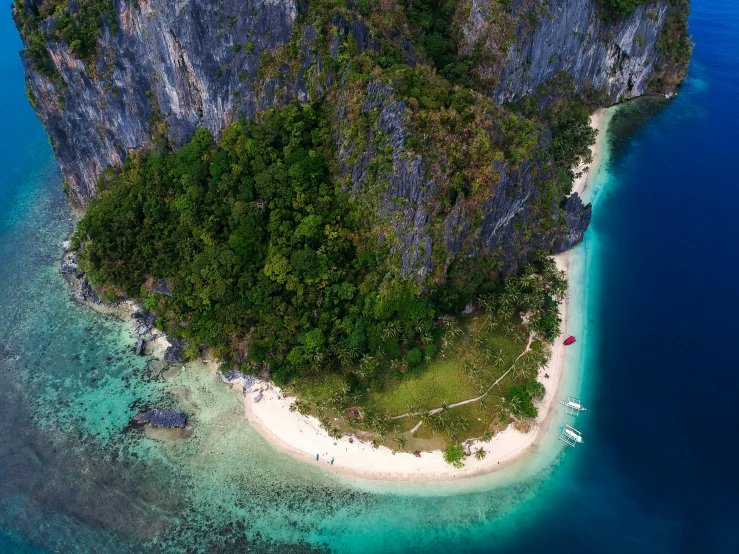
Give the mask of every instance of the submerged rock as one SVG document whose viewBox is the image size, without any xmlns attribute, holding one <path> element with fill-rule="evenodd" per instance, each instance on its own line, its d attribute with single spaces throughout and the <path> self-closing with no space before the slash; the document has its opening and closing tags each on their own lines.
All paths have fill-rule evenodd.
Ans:
<svg viewBox="0 0 739 554">
<path fill-rule="evenodd" d="M 133 419 L 133 422 L 139 425 L 143 425 L 147 423 L 152 427 L 168 428 L 185 427 L 187 424 L 187 416 L 181 412 L 172 410 L 164 410 L 155 409 L 138 413 Z"/>
</svg>

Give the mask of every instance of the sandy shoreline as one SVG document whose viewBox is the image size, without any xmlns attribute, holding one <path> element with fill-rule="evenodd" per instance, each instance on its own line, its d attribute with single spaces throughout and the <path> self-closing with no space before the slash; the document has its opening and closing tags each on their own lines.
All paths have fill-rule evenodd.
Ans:
<svg viewBox="0 0 739 554">
<path fill-rule="evenodd" d="M 506 467 L 535 450 L 542 437 L 551 431 L 554 415 L 558 412 L 560 389 L 565 368 L 566 348 L 561 340 L 566 336 L 570 297 L 582 294 L 582 290 L 572 290 L 572 283 L 561 306 L 561 337 L 553 344 L 550 362 L 540 371 L 540 378 L 546 387 L 545 397 L 539 404 L 539 415 L 535 427 L 528 433 L 521 433 L 511 426 L 499 433 L 489 443 L 475 442 L 472 446 L 472 452 L 480 445 L 488 454 L 482 461 L 472 456 L 466 458 L 464 468 L 456 469 L 445 462 L 441 451 L 422 452 L 420 458 L 410 453 L 395 452 L 384 446 L 374 450 L 368 442 L 361 442 L 355 437 L 351 443 L 348 437 L 333 439 L 323 430 L 315 417 L 302 415 L 289 410 L 294 398 L 284 396 L 281 390 L 273 385 L 266 384 L 262 399 L 256 404 L 253 400 L 257 393 L 244 394 L 244 410 L 249 423 L 274 447 L 300 459 L 337 473 L 373 480 L 398 481 L 451 481 L 492 472 Z M 596 144 L 592 147 L 593 161 L 590 168 L 578 168 L 584 174 L 573 182 L 573 191 L 581 196 L 602 160 L 605 141 L 605 110 L 599 110 L 591 116 L 591 126 L 599 130 Z M 567 252 L 554 257 L 558 268 L 568 274 L 571 257 Z"/>
<path fill-rule="evenodd" d="M 546 387 L 545 397 L 540 403 L 537 424 L 529 433 L 522 433 L 510 427 L 499 433 L 488 443 L 474 441 L 472 452 L 479 446 L 485 449 L 487 456 L 481 461 L 472 456 L 466 458 L 464 468 L 456 469 L 445 462 L 441 451 L 422 452 L 420 458 L 406 452 L 394 452 L 383 445 L 374 450 L 368 442 L 361 442 L 355 437 L 351 443 L 348 437 L 333 439 L 322 429 L 317 418 L 288 411 L 295 397 L 285 397 L 277 386 L 269 385 L 263 392 L 263 397 L 257 404 L 252 400 L 257 394 L 253 392 L 244 396 L 245 414 L 252 426 L 275 447 L 282 451 L 335 472 L 373 480 L 426 481 L 448 481 L 487 473 L 506 467 L 527 453 L 549 429 L 558 404 L 557 397 L 564 370 L 565 348 L 560 339 L 552 348 L 552 356 L 547 366 L 541 370 L 541 375 L 548 374 L 548 378 L 543 379 Z M 566 254 L 555 257 L 559 268 L 566 271 L 568 260 Z M 567 300 L 562 303 L 562 328 L 566 326 Z M 329 465 L 333 457 L 334 465 Z"/>
<path fill-rule="evenodd" d="M 589 166 L 585 165 L 578 167 L 576 171 L 581 173 L 580 177 L 576 178 L 573 182 L 572 194 L 577 193 L 582 198 L 584 192 L 589 182 L 596 173 L 602 161 L 606 136 L 607 123 L 606 118 L 606 109 L 599 109 L 591 115 L 590 122 L 591 127 L 597 129 L 598 133 L 595 144 L 590 148 L 593 160 Z"/>
</svg>

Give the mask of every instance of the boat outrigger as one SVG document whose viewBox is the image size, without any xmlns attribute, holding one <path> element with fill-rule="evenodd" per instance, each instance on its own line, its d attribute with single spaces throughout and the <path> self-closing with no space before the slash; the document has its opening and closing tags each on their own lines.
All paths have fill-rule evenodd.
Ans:
<svg viewBox="0 0 739 554">
<path fill-rule="evenodd" d="M 581 411 L 586 411 L 586 408 L 581 404 L 579 399 L 574 397 L 568 396 L 567 400 L 561 400 L 560 403 L 566 407 L 566 413 L 573 416 L 577 417 Z"/>
<path fill-rule="evenodd" d="M 582 444 L 583 442 L 582 434 L 578 430 L 566 424 L 564 428 L 560 428 L 560 434 L 559 439 L 567 444 L 572 447 L 574 447 L 578 444 Z"/>
<path fill-rule="evenodd" d="M 566 338 L 564 342 L 564 345 L 569 345 L 573 344 L 576 340 L 575 336 L 570 336 Z"/>
</svg>

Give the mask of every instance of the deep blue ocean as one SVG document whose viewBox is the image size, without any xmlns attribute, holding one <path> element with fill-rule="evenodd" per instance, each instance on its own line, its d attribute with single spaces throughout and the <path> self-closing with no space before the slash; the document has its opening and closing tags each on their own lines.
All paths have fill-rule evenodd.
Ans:
<svg viewBox="0 0 739 554">
<path fill-rule="evenodd" d="M 590 409 L 577 425 L 587 436 L 584 446 L 561 452 L 547 469 L 493 486 L 443 496 L 428 488 L 398 494 L 352 487 L 311 467 L 274 452 L 244 423 L 238 399 L 206 374 L 193 370 L 170 381 L 130 352 L 132 337 L 120 322 L 97 315 L 71 302 L 69 290 L 58 274 L 59 245 L 73 227 L 74 218 L 62 194 L 61 178 L 45 133 L 27 101 L 18 50 L 22 47 L 7 6 L 0 17 L 0 274 L 0 553 L 381 552 L 478 552 L 739 553 L 739 373 L 739 63 L 739 1 L 693 0 L 690 30 L 696 45 L 688 79 L 675 100 L 632 102 L 615 111 L 609 134 L 610 156 L 593 193 L 594 218 L 582 249 L 588 253 L 586 339 L 583 343 L 580 393 Z M 122 433 L 138 399 L 159 400 L 178 397 L 197 408 L 197 437 L 185 442 L 164 443 Z"/>
</svg>

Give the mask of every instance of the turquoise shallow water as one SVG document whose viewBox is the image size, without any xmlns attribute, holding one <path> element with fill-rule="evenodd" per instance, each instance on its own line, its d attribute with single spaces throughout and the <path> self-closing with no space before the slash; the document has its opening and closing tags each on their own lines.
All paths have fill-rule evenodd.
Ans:
<svg viewBox="0 0 739 554">
<path fill-rule="evenodd" d="M 587 286 L 587 297 L 574 310 L 572 328 L 579 338 L 567 386 L 579 390 L 590 411 L 577 425 L 587 435 L 585 447 L 565 452 L 545 444 L 531 460 L 504 473 L 458 485 L 353 485 L 271 450 L 242 418 L 240 399 L 203 368 L 195 366 L 167 381 L 157 367 L 131 355 L 133 339 L 125 325 L 75 305 L 57 271 L 60 242 L 74 224 L 61 193 L 60 177 L 44 134 L 25 98 L 18 40 L 7 10 L 0 20 L 0 70 L 6 78 L 0 93 L 0 165 L 0 405 L 0 552 L 153 552 L 504 552 L 559 551 L 610 552 L 739 552 L 736 478 L 728 463 L 739 453 L 723 428 L 736 420 L 730 409 L 738 384 L 730 356 L 721 346 L 736 341 L 737 222 L 733 214 L 737 201 L 732 159 L 739 153 L 736 100 L 739 89 L 736 42 L 739 31 L 739 8 L 695 1 L 692 28 L 697 45 L 690 80 L 671 104 L 640 103 L 627 106 L 614 115 L 611 160 L 588 192 L 597 206 L 592 228 L 573 255 L 585 261 L 571 278 Z M 144 404 L 166 404 L 189 412 L 196 424 L 195 436 L 188 441 L 158 442 L 124 430 L 130 417 Z M 710 417 L 695 405 L 694 394 L 710 399 Z M 692 293 L 701 286 L 710 287 L 717 299 Z M 706 331 L 685 323 L 697 317 Z"/>
</svg>

